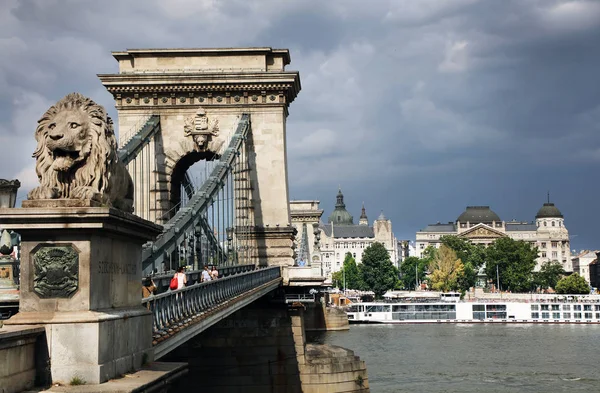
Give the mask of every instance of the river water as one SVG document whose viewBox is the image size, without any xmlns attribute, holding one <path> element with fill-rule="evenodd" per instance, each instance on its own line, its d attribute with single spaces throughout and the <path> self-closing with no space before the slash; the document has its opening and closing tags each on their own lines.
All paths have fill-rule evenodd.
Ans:
<svg viewBox="0 0 600 393">
<path fill-rule="evenodd" d="M 317 342 L 338 345 L 352 350 L 366 362 L 370 386 L 373 393 L 414 392 L 600 392 L 600 325 L 468 324 L 425 324 L 383 325 L 352 325 L 348 332 L 329 332 L 316 334 L 312 339 Z"/>
</svg>

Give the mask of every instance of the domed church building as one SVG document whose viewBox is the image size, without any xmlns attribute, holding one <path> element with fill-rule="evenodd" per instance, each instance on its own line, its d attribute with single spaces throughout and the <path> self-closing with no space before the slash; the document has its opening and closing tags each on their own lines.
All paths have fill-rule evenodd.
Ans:
<svg viewBox="0 0 600 393">
<path fill-rule="evenodd" d="M 454 235 L 467 239 L 473 243 L 487 246 L 498 238 L 507 236 L 516 240 L 523 240 L 539 248 L 536 270 L 539 270 L 544 263 L 550 261 L 557 261 L 561 263 L 566 271 L 573 271 L 570 253 L 570 244 L 568 231 L 564 223 L 564 217 L 558 208 L 548 200 L 538 211 L 533 222 L 504 221 L 488 206 L 467 206 L 466 210 L 460 214 L 454 222 L 431 224 L 416 233 L 416 256 L 421 257 L 424 250 L 430 245 L 439 248 L 440 244 L 440 238 L 445 235 Z"/>
<path fill-rule="evenodd" d="M 363 204 L 358 224 L 354 224 L 354 217 L 347 211 L 342 192 L 340 188 L 337 194 L 335 207 L 325 223 L 319 220 L 323 211 L 318 208 L 319 201 L 290 201 L 292 224 L 297 228 L 299 235 L 307 231 L 306 247 L 300 242 L 297 248 L 301 255 L 306 248 L 311 256 L 305 258 L 313 260 L 317 255 L 314 251 L 315 233 L 310 233 L 309 226 L 317 228 L 320 249 L 318 253 L 322 263 L 324 276 L 330 281 L 333 273 L 341 270 L 346 253 L 351 252 L 357 263 L 361 263 L 362 254 L 365 248 L 375 242 L 379 242 L 383 244 L 389 253 L 391 262 L 396 266 L 398 258 L 397 248 L 397 240 L 393 234 L 391 221 L 382 212 L 370 227 L 364 204 Z"/>
</svg>

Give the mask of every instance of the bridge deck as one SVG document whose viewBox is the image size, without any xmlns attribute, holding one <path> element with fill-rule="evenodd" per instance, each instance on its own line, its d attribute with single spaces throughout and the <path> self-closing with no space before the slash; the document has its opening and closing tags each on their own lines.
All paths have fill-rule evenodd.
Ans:
<svg viewBox="0 0 600 393">
<path fill-rule="evenodd" d="M 277 288 L 282 282 L 280 267 L 269 267 L 226 277 L 212 281 L 195 284 L 175 291 L 171 291 L 144 299 L 143 304 L 153 312 L 153 322 L 155 359 L 158 359 L 196 335 L 207 329 L 216 323 Z"/>
</svg>

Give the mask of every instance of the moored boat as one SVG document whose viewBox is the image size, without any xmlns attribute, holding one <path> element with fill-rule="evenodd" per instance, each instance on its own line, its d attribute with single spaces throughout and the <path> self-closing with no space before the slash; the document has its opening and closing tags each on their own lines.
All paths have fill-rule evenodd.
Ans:
<svg viewBox="0 0 600 393">
<path fill-rule="evenodd" d="M 557 323 L 600 324 L 600 300 L 595 298 L 576 297 L 560 300 L 556 299 L 508 300 L 487 300 L 479 299 L 467 301 L 461 301 L 458 294 L 442 294 L 436 298 L 405 298 L 394 301 L 360 303 L 352 304 L 346 311 L 350 323 L 501 323 Z"/>
</svg>

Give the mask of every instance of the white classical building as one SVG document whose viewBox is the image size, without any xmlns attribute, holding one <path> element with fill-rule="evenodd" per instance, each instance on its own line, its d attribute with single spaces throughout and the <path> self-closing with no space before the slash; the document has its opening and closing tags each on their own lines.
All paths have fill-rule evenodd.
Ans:
<svg viewBox="0 0 600 393">
<path fill-rule="evenodd" d="M 381 213 L 370 227 L 364 206 L 358 224 L 354 224 L 353 217 L 345 208 L 343 193 L 339 190 L 334 211 L 329 215 L 327 224 L 320 221 L 323 211 L 319 207 L 319 201 L 290 201 L 290 208 L 292 225 L 298 230 L 296 248 L 298 260 L 322 261 L 323 267 L 323 274 L 329 282 L 333 273 L 341 270 L 346 253 L 351 252 L 357 263 L 361 263 L 362 255 L 365 248 L 375 242 L 381 242 L 389 252 L 392 263 L 397 266 L 398 256 L 398 242 L 392 231 L 392 222 Z M 315 236 L 317 237 L 319 249 L 315 250 Z"/>
<path fill-rule="evenodd" d="M 540 269 L 543 263 L 550 261 L 559 261 L 567 272 L 573 271 L 570 249 L 569 233 L 564 224 L 564 218 L 561 212 L 553 203 L 547 202 L 538 210 L 534 222 L 502 221 L 498 215 L 487 206 L 468 206 L 464 212 L 453 222 L 432 224 L 416 233 L 416 256 L 421 257 L 424 250 L 429 246 L 440 247 L 440 238 L 445 235 L 453 235 L 467 239 L 473 243 L 478 244 L 489 245 L 498 238 L 507 236 L 516 240 L 523 240 L 539 248 L 539 254 L 537 260 L 536 270 Z"/>
<path fill-rule="evenodd" d="M 390 255 L 390 259 L 394 265 L 397 265 L 397 240 L 393 234 L 391 221 L 384 216 L 383 211 L 370 227 L 364 204 L 362 209 L 358 224 L 354 224 L 353 217 L 346 209 L 341 190 L 337 193 L 335 209 L 328 217 L 328 222 L 321 224 L 321 253 L 325 271 L 328 276 L 335 272 L 341 270 L 346 253 L 351 253 L 355 259 L 357 263 L 361 263 L 363 250 L 375 242 L 379 242 L 383 244 Z"/>
<path fill-rule="evenodd" d="M 573 272 L 576 273 L 585 278 L 589 285 L 590 283 L 590 264 L 597 260 L 597 254 L 600 250 L 592 250 L 594 251 L 587 250 L 583 250 L 575 256 L 572 259 Z"/>
</svg>

